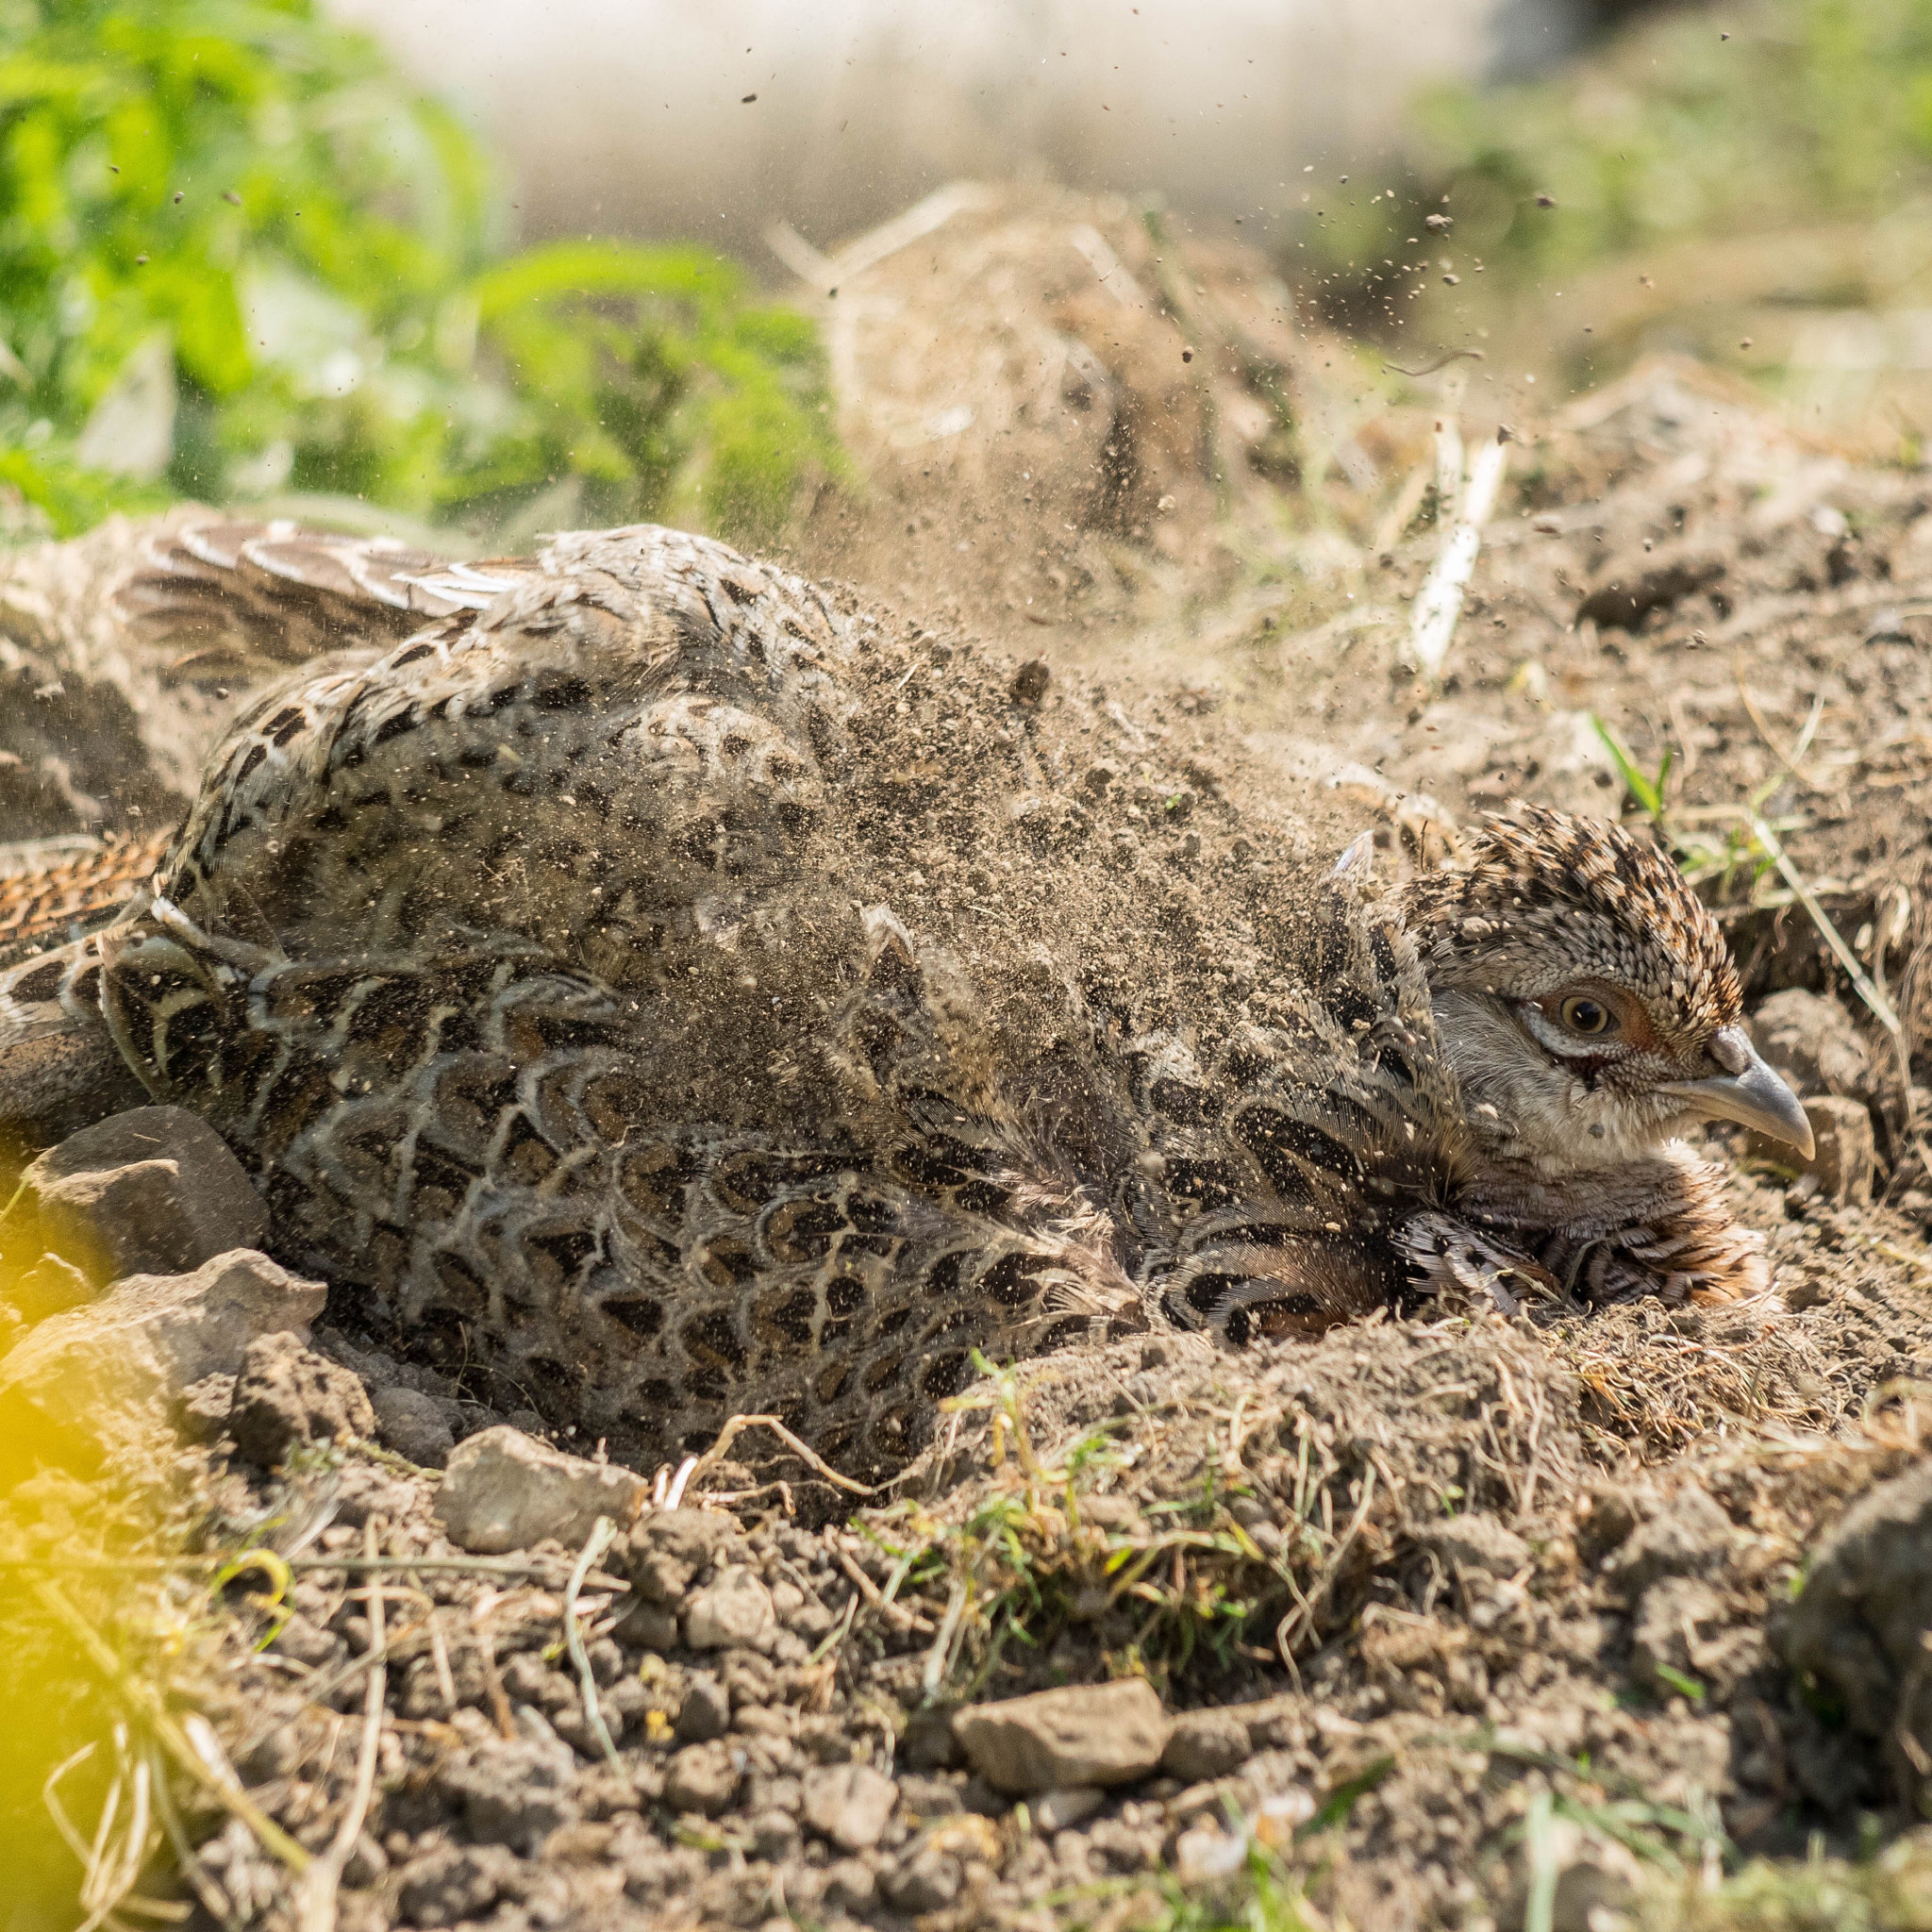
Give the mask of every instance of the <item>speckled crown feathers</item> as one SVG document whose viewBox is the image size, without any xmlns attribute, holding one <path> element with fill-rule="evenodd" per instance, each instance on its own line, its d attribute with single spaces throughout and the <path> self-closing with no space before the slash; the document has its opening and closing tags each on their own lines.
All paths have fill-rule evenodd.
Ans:
<svg viewBox="0 0 1932 1932">
<path fill-rule="evenodd" d="M 1664 851 L 1611 821 L 1579 818 L 1517 801 L 1504 813 L 1488 816 L 1472 834 L 1457 863 L 1414 880 L 1404 895 L 1408 925 L 1425 956 L 1493 958 L 1512 950 L 1511 941 L 1561 940 L 1567 963 L 1624 978 L 1641 993 L 1672 1001 L 1681 1022 L 1699 1031 L 1733 1024 L 1741 1014 L 1741 991 L 1730 953 L 1717 924 Z M 1564 920 L 1579 913 L 1605 921 L 1611 930 L 1598 941 Z"/>
</svg>

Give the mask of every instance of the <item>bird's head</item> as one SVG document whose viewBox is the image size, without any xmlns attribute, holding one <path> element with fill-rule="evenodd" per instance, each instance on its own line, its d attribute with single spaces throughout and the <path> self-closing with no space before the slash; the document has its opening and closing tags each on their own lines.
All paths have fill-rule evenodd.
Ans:
<svg viewBox="0 0 1932 1932">
<path fill-rule="evenodd" d="M 1427 975 L 1439 1037 L 1460 1084 L 1475 1132 L 1504 1158 L 1524 1161 L 1547 1176 L 1602 1167 L 1645 1152 L 1699 1119 L 1728 1119 L 1811 1153 L 1812 1132 L 1794 1093 L 1758 1056 L 1742 1028 L 1740 980 L 1718 925 L 1664 853 L 1617 824 L 1520 805 L 1484 821 L 1453 868 L 1420 875 L 1402 891 L 1403 913 Z"/>
</svg>

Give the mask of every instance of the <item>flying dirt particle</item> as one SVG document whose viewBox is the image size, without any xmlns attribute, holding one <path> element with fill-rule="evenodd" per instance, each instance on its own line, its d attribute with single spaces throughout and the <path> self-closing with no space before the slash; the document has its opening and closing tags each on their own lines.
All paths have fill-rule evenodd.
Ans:
<svg viewBox="0 0 1932 1932">
<path fill-rule="evenodd" d="M 741 97 L 741 105 L 747 105 L 755 103 L 758 96 L 754 92 Z"/>
<path fill-rule="evenodd" d="M 180 191 L 176 191 L 173 196 L 174 203 L 177 205 L 183 201 L 184 197 L 184 193 Z"/>
<path fill-rule="evenodd" d="M 1543 208 L 1554 208 L 1557 205 L 1554 196 L 1544 192 L 1540 192 L 1535 197 L 1537 206 Z"/>
<path fill-rule="evenodd" d="M 242 205 L 242 196 L 234 191 L 223 191 L 222 199 L 230 204 L 238 207 Z"/>
<path fill-rule="evenodd" d="M 1740 339 L 1740 349 L 1749 350 L 1753 345 L 1753 339 L 1747 336 Z"/>
<path fill-rule="evenodd" d="M 1193 358 L 1194 352 L 1191 347 L 1184 347 L 1182 351 L 1182 359 L 1184 363 L 1191 363 Z"/>
</svg>

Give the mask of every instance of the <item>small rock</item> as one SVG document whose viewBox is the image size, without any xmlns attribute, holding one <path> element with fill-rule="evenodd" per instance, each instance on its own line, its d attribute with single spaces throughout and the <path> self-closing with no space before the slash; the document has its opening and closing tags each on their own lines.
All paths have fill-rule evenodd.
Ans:
<svg viewBox="0 0 1932 1932">
<path fill-rule="evenodd" d="M 1695 1678 L 1706 1631 L 1723 1617 L 1723 1606 L 1715 1591 L 1695 1577 L 1677 1576 L 1659 1579 L 1642 1593 L 1632 1624 L 1632 1672 L 1638 1681 L 1662 1697 L 1685 1693 L 1685 1678 Z"/>
<path fill-rule="evenodd" d="M 573 1753 L 538 1720 L 535 1726 L 544 1734 L 489 1743 L 465 1761 L 449 1767 L 441 1775 L 441 1782 L 460 1800 L 470 1832 L 476 1840 L 526 1853 L 559 1825 L 575 1822 L 580 1814 L 567 1789 L 575 1768 Z M 529 1713 L 519 1718 L 529 1728 Z"/>
<path fill-rule="evenodd" d="M 494 1906 L 516 1874 L 516 1857 L 500 1843 L 469 1846 L 440 1845 L 406 1864 L 398 1874 L 398 1901 L 403 1918 L 411 1925 L 438 1929 L 480 1918 Z"/>
<path fill-rule="evenodd" d="M 455 1446 L 454 1436 L 441 1405 L 436 1399 L 408 1388 L 397 1386 L 376 1391 L 370 1398 L 377 1438 L 383 1445 L 421 1468 L 444 1468 Z"/>
<path fill-rule="evenodd" d="M 181 1391 L 175 1406 L 175 1419 L 181 1433 L 191 1441 L 206 1442 L 218 1439 L 225 1430 L 238 1376 L 218 1372 L 201 1378 Z"/>
<path fill-rule="evenodd" d="M 902 1814 L 917 1820 L 928 1820 L 955 1815 L 962 1809 L 960 1794 L 953 1785 L 942 1779 L 914 1774 L 902 1774 L 899 1778 L 899 1807 Z"/>
<path fill-rule="evenodd" d="M 808 1825 L 847 1852 L 855 1852 L 874 1846 L 882 1835 L 898 1798 L 898 1789 L 891 1779 L 864 1764 L 848 1764 L 816 1769 L 807 1774 L 803 1787 L 803 1813 Z"/>
<path fill-rule="evenodd" d="M 1094 1786 L 1061 1787 L 1041 1794 L 1030 1806 L 1034 1824 L 1038 1830 L 1050 1836 L 1078 1824 L 1093 1814 L 1105 1801 L 1105 1793 Z"/>
<path fill-rule="evenodd" d="M 675 1611 L 665 1606 L 640 1600 L 633 1603 L 613 1631 L 614 1638 L 623 1644 L 661 1654 L 676 1648 L 681 1641 Z"/>
<path fill-rule="evenodd" d="M 788 1811 L 775 1807 L 770 1807 L 758 1813 L 751 1821 L 751 1832 L 754 1851 L 758 1857 L 774 1864 L 787 1860 L 795 1853 L 799 1842 L 799 1830 L 796 1821 Z"/>
<path fill-rule="evenodd" d="M 680 1742 L 708 1741 L 723 1737 L 730 1727 L 730 1703 L 728 1693 L 715 1676 L 708 1673 L 696 1673 L 689 1679 L 675 1727 L 675 1735 Z"/>
<path fill-rule="evenodd" d="M 1818 1544 L 1805 1582 L 1781 1636 L 1780 1648 L 1790 1668 L 1812 1677 L 1841 1704 L 1850 1729 L 1882 1740 L 1902 1793 L 1922 1807 L 1932 1798 L 1932 1779 L 1917 1767 L 1932 1760 L 1932 1687 L 1925 1687 L 1924 1634 L 1932 1628 L 1932 1461 L 1924 1463 L 1870 1491 Z"/>
<path fill-rule="evenodd" d="M 1639 1594 L 1662 1576 L 1706 1574 L 1725 1560 L 1734 1538 L 1729 1519 L 1705 1490 L 1688 1483 L 1670 1494 L 1657 1514 L 1630 1535 L 1613 1561 L 1612 1573 L 1630 1592 Z"/>
<path fill-rule="evenodd" d="M 898 1759 L 912 1770 L 924 1771 L 955 1768 L 964 1760 L 952 1726 L 952 1711 L 940 1708 L 920 1708 L 909 1713 L 900 1742 Z"/>
<path fill-rule="evenodd" d="M 737 1792 L 741 1773 L 734 1748 L 719 1740 L 691 1744 L 675 1754 L 667 1765 L 663 1799 L 675 1812 L 715 1816 L 728 1808 Z"/>
<path fill-rule="evenodd" d="M 876 1887 L 874 1875 L 868 1866 L 857 1858 L 844 1858 L 825 1867 L 819 1884 L 819 1895 L 822 1902 L 832 1909 L 855 1913 L 863 1911 L 873 1904 Z"/>
<path fill-rule="evenodd" d="M 1023 663 L 1014 674 L 1009 688 L 1010 696 L 1016 705 L 1036 709 L 1041 706 L 1048 691 L 1051 679 L 1050 668 L 1044 659 L 1033 658 Z"/>
<path fill-rule="evenodd" d="M 724 1512 L 693 1508 L 653 1511 L 637 1524 L 627 1539 L 630 1580 L 639 1596 L 647 1603 L 680 1607 L 697 1579 L 722 1558 L 729 1547 L 742 1544 L 742 1533 L 736 1520 Z"/>
<path fill-rule="evenodd" d="M 693 1650 L 758 1648 L 775 1628 L 776 1619 L 771 1595 L 756 1572 L 742 1566 L 724 1569 L 714 1582 L 692 1594 L 683 1619 L 687 1644 Z"/>
<path fill-rule="evenodd" d="M 1224 1776 L 1245 1762 L 1254 1751 L 1246 1724 L 1233 1712 L 1209 1708 L 1178 1715 L 1159 1763 L 1161 1772 L 1190 1784 Z"/>
<path fill-rule="evenodd" d="M 1801 1097 L 1824 1094 L 1868 1099 L 1872 1084 L 1872 1058 L 1851 1019 L 1837 1000 L 1794 987 L 1773 994 L 1762 1002 L 1746 1024 L 1761 1055 Z"/>
<path fill-rule="evenodd" d="M 294 1444 L 365 1439 L 375 1432 L 375 1417 L 367 1395 L 355 1374 L 309 1349 L 292 1332 L 260 1337 L 249 1345 L 236 1386 L 227 1426 L 242 1457 L 263 1469 L 276 1468 Z"/>
<path fill-rule="evenodd" d="M 94 1303 L 51 1317 L 26 1335 L 0 1363 L 0 1410 L 24 1404 L 35 1413 L 20 1436 L 49 1455 L 63 1443 L 93 1456 L 125 1447 L 144 1451 L 172 1422 L 170 1410 L 179 1391 L 216 1374 L 239 1374 L 249 1345 L 266 1333 L 303 1333 L 324 1306 L 326 1289 L 291 1274 L 262 1254 L 242 1249 L 208 1261 L 190 1274 L 130 1276 Z"/>
<path fill-rule="evenodd" d="M 1155 1771 L 1173 1729 L 1151 1685 L 1138 1677 L 1102 1685 L 1057 1689 L 1005 1702 L 964 1708 L 955 1714 L 954 1730 L 974 1767 L 995 1790 L 1019 1795 L 1071 1785 L 1109 1786 L 1130 1782 Z"/>
<path fill-rule="evenodd" d="M 1420 1527 L 1413 1533 L 1417 1541 L 1437 1556 L 1453 1574 L 1484 1574 L 1504 1580 L 1516 1574 L 1531 1560 L 1528 1544 L 1490 1511 L 1471 1511 Z"/>
<path fill-rule="evenodd" d="M 235 1250 L 258 1248 L 269 1235 L 267 1208 L 237 1158 L 206 1122 L 178 1107 L 148 1107 L 119 1113 L 72 1135 L 33 1160 L 22 1176 L 20 1196 L 9 1216 L 32 1216 L 40 1243 L 69 1257 L 103 1284 L 133 1274 L 183 1274 Z"/>
<path fill-rule="evenodd" d="M 1814 1137 L 1814 1155 L 1804 1165 L 1806 1173 L 1817 1175 L 1820 1191 L 1833 1203 L 1868 1205 L 1872 1198 L 1876 1164 L 1874 1131 L 1869 1110 L 1861 1101 L 1828 1095 L 1806 1100 L 1803 1105 Z"/>
<path fill-rule="evenodd" d="M 887 1902 L 897 1912 L 910 1916 L 941 1910 L 955 1903 L 964 1880 L 958 1860 L 937 1847 L 926 1846 L 918 1851 L 911 1859 L 886 1881 L 884 1888 Z"/>
<path fill-rule="evenodd" d="M 475 1554 L 494 1555 L 529 1547 L 547 1537 L 580 1546 L 589 1537 L 598 1516 L 608 1516 L 622 1527 L 648 1500 L 648 1486 L 630 1471 L 569 1456 L 508 1426 L 495 1426 L 466 1439 L 449 1456 L 435 1511 L 454 1542 Z"/>
</svg>

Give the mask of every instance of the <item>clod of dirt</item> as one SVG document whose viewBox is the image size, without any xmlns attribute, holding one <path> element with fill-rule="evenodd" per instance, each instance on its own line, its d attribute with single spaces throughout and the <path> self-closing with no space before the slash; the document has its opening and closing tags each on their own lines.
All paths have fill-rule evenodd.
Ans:
<svg viewBox="0 0 1932 1932">
<path fill-rule="evenodd" d="M 1148 1775 L 1158 1765 L 1173 1730 L 1158 1694 L 1144 1679 L 1132 1678 L 1103 1685 L 1068 1687 L 958 1711 L 953 1728 L 975 1771 L 996 1790 L 1011 1793 L 1038 1792 L 1067 1786 L 1114 1786 Z"/>
<path fill-rule="evenodd" d="M 0 1404 L 25 1404 L 34 1412 L 15 1440 L 33 1442 L 44 1457 L 75 1456 L 85 1464 L 123 1449 L 139 1454 L 171 1425 L 179 1393 L 213 1374 L 239 1374 L 251 1343 L 265 1334 L 302 1333 L 324 1306 L 326 1289 L 291 1274 L 263 1255 L 243 1250 L 217 1257 L 191 1274 L 130 1276 L 92 1304 L 51 1317 L 38 1325 L 0 1363 Z"/>
<path fill-rule="evenodd" d="M 509 1740 L 488 1740 L 441 1774 L 441 1786 L 460 1801 L 469 1830 L 478 1841 L 527 1852 L 552 1831 L 577 1819 L 580 1810 L 568 1790 L 576 1767 L 571 1748 L 550 1732 L 540 1716 L 531 1711 L 525 1724 L 541 1733 Z"/>
<path fill-rule="evenodd" d="M 625 1524 L 638 1512 L 648 1493 L 648 1485 L 628 1470 L 571 1457 L 508 1425 L 488 1428 L 467 1439 L 450 1455 L 438 1503 L 438 1515 L 453 1541 L 477 1554 L 502 1554 L 553 1537 L 568 1543 L 585 1541 L 600 1515 Z"/>
<path fill-rule="evenodd" d="M 1865 1205 L 1872 1200 L 1876 1166 L 1875 1138 L 1870 1112 L 1862 1101 L 1828 1094 L 1806 1100 L 1803 1105 L 1814 1137 L 1814 1154 L 1802 1164 L 1806 1173 L 1817 1177 L 1818 1191 L 1834 1203 Z"/>
<path fill-rule="evenodd" d="M 1190 1784 L 1218 1778 L 1234 1771 L 1253 1754 L 1253 1741 L 1247 1726 L 1239 1715 L 1219 1708 L 1181 1714 L 1176 1720 L 1159 1761 L 1160 1772 Z"/>
<path fill-rule="evenodd" d="M 1704 1575 L 1720 1566 L 1734 1541 L 1731 1524 L 1719 1505 L 1702 1489 L 1687 1483 L 1673 1494 L 1667 1507 L 1629 1537 L 1610 1567 L 1615 1580 L 1634 1597 L 1645 1591 L 1660 1578 Z"/>
<path fill-rule="evenodd" d="M 443 1407 L 434 1398 L 402 1386 L 373 1391 L 370 1397 L 377 1438 L 383 1445 L 422 1468 L 444 1468 L 455 1445 L 453 1431 Z"/>
<path fill-rule="evenodd" d="M 300 1337 L 288 1332 L 262 1336 L 249 1344 L 238 1377 L 227 1427 L 242 1457 L 262 1469 L 275 1469 L 294 1445 L 371 1438 L 375 1431 L 375 1415 L 360 1380 L 352 1373 L 305 1346 Z"/>
<path fill-rule="evenodd" d="M 1785 1659 L 1841 1706 L 1845 1722 L 1865 1737 L 1883 1740 L 1901 1790 L 1918 1806 L 1932 1787 L 1932 1685 L 1927 1682 L 1925 1637 L 1932 1628 L 1932 1462 L 1874 1488 L 1822 1542 L 1782 1635 Z"/>
<path fill-rule="evenodd" d="M 516 1875 L 515 1855 L 499 1844 L 440 1845 L 407 1864 L 397 1875 L 397 1902 L 406 1923 L 422 1928 L 441 1928 L 479 1918 L 498 1902 Z"/>
<path fill-rule="evenodd" d="M 1723 578 L 1727 565 L 1721 557 L 1699 556 L 1676 558 L 1628 577 L 1620 576 L 1594 588 L 1578 603 L 1577 622 L 1592 621 L 1601 626 L 1635 631 L 1653 611 L 1667 611 L 1687 597 Z"/>
<path fill-rule="evenodd" d="M 1763 1057 L 1803 1096 L 1825 1094 L 1869 1099 L 1872 1092 L 1872 1058 L 1862 1039 L 1840 1002 L 1801 988 L 1790 988 L 1767 996 L 1748 1021 L 1748 1030 Z"/>
<path fill-rule="evenodd" d="M 763 1647 L 777 1625 L 772 1596 L 754 1571 L 735 1566 L 722 1570 L 714 1581 L 691 1595 L 684 1618 L 685 1638 L 689 1648 L 699 1651 Z"/>
<path fill-rule="evenodd" d="M 1365 424 L 1327 368 L 1353 364 L 1296 317 L 1294 298 L 1258 249 L 1205 236 L 1127 199 L 1038 187 L 956 183 L 878 234 L 851 243 L 827 282 L 808 275 L 800 296 L 825 329 L 841 438 L 865 482 L 862 491 L 824 491 L 807 521 L 799 546 L 808 568 L 860 579 L 924 608 L 1056 625 L 1121 622 L 1163 580 L 1190 598 L 1232 582 L 1240 569 L 1230 529 L 1262 544 L 1279 539 L 1282 492 L 1349 500 L 1384 460 L 1400 473 L 1429 449 L 1430 418 L 1421 409 L 1380 409 Z M 1025 670 L 1014 685 L 1015 703 L 1036 705 Z"/>
<path fill-rule="evenodd" d="M 807 1774 L 803 1782 L 803 1809 L 805 1820 L 815 1832 L 847 1852 L 859 1852 L 878 1843 L 900 1795 L 893 1781 L 863 1763 L 821 1768 Z"/>
<path fill-rule="evenodd" d="M 10 1251 L 40 1244 L 77 1262 L 84 1272 L 102 1284 L 130 1275 L 184 1274 L 230 1250 L 260 1247 L 269 1234 L 267 1208 L 233 1153 L 200 1117 L 174 1107 L 149 1107 L 117 1114 L 69 1136 L 28 1165 L 0 1237 Z"/>
<path fill-rule="evenodd" d="M 1723 1616 L 1723 1605 L 1716 1591 L 1696 1577 L 1671 1575 L 1647 1588 L 1639 1603 L 1632 1628 L 1632 1673 L 1641 1684 L 1661 1696 L 1678 1694 L 1700 1669 L 1707 1632 Z"/>
<path fill-rule="evenodd" d="M 736 1795 L 741 1775 L 731 1746 L 716 1740 L 689 1745 L 672 1757 L 665 1774 L 664 1800 L 674 1810 L 712 1817 L 727 1809 Z"/>
</svg>

